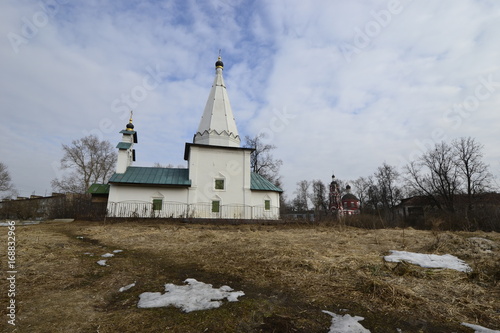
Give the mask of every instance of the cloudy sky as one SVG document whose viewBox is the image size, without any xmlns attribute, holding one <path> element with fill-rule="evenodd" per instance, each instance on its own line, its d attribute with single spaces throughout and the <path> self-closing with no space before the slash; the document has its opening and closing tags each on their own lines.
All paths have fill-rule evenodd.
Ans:
<svg viewBox="0 0 500 333">
<path fill-rule="evenodd" d="M 436 142 L 471 136 L 484 145 L 485 160 L 494 175 L 500 175 L 500 2 L 496 0 L 310 0 L 197 0 L 148 1 L 0 0 L 0 88 L 1 130 L 0 161 L 6 164 L 21 196 L 51 194 L 50 180 L 61 175 L 57 168 L 62 154 L 61 146 L 92 133 L 115 144 L 122 139 L 118 133 L 127 123 L 129 110 L 134 109 L 134 124 L 139 136 L 136 165 L 151 166 L 156 162 L 163 164 L 186 165 L 183 156 L 184 142 L 191 142 L 199 123 L 214 76 L 214 64 L 221 49 L 224 66 L 224 77 L 241 137 L 265 133 L 268 142 L 276 146 L 274 157 L 284 160 L 281 170 L 285 190 L 291 197 L 298 181 L 318 179 L 329 182 L 332 173 L 344 180 L 371 175 L 383 162 L 400 168 Z"/>
</svg>

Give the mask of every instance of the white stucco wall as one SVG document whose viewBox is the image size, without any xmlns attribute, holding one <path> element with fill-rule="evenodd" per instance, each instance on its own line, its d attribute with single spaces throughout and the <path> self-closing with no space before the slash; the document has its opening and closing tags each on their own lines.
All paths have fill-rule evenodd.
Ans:
<svg viewBox="0 0 500 333">
<path fill-rule="evenodd" d="M 150 186 L 136 186 L 116 185 L 112 185 L 110 188 L 109 201 L 116 202 L 145 202 L 152 203 L 153 198 L 161 198 L 165 201 L 183 203 L 187 203 L 188 192 L 187 188 L 173 188 Z"/>
<path fill-rule="evenodd" d="M 189 216 L 189 207 L 187 204 L 188 192 L 187 188 L 175 188 L 143 186 L 111 185 L 107 208 L 108 212 L 108 216 L 121 217 L 184 217 Z M 162 209 L 158 210 L 153 210 L 153 199 L 162 199 Z"/>
<path fill-rule="evenodd" d="M 222 205 L 251 205 L 250 178 L 250 150 L 219 148 L 213 146 L 207 147 L 202 147 L 194 145 L 190 146 L 189 161 L 189 176 L 191 183 L 189 203 L 207 203 L 216 200 L 220 200 Z M 215 179 L 223 179 L 225 185 L 223 190 L 215 189 Z"/>
<path fill-rule="evenodd" d="M 264 191 L 252 191 L 252 201 L 251 205 L 254 207 L 253 212 L 253 218 L 260 219 L 264 218 L 271 219 L 279 219 L 279 210 L 280 206 L 279 197 L 280 194 L 278 192 Z M 265 200 L 270 200 L 270 210 L 265 210 Z"/>
</svg>

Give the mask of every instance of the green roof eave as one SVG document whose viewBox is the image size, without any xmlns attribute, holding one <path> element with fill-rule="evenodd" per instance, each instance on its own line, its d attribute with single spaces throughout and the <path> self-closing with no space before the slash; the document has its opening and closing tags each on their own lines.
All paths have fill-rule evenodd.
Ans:
<svg viewBox="0 0 500 333">
<path fill-rule="evenodd" d="M 130 148 L 132 145 L 132 143 L 124 142 L 119 142 L 116 147 L 117 148 L 122 150 L 126 150 Z"/>
<path fill-rule="evenodd" d="M 109 194 L 109 188 L 110 188 L 109 184 L 92 184 L 87 191 L 88 193 L 93 194 Z"/>
<path fill-rule="evenodd" d="M 123 131 L 118 132 L 123 134 L 126 135 L 133 135 L 133 139 L 134 143 L 138 143 L 137 137 L 137 133 L 136 131 L 122 130 Z"/>
<path fill-rule="evenodd" d="M 251 176 L 251 184 L 250 189 L 253 190 L 266 191 L 283 192 L 283 190 L 277 186 L 272 183 L 268 180 L 262 176 L 252 171 Z"/>
</svg>

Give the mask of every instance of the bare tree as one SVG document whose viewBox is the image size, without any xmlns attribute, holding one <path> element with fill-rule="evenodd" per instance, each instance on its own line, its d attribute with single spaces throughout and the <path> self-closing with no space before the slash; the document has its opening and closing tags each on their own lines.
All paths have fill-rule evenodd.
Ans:
<svg viewBox="0 0 500 333">
<path fill-rule="evenodd" d="M 369 192 L 370 188 L 375 185 L 374 184 L 373 177 L 371 176 L 367 176 L 369 177 L 360 177 L 357 179 L 351 182 L 354 188 L 353 192 L 357 196 L 360 201 L 363 210 L 365 206 L 368 207 L 369 196 Z"/>
<path fill-rule="evenodd" d="M 488 166 L 482 160 L 483 156 L 482 151 L 483 146 L 470 137 L 463 137 L 453 141 L 452 146 L 456 161 L 456 166 L 458 169 L 460 177 L 462 178 L 466 193 L 468 197 L 469 204 L 471 204 L 474 196 L 478 193 L 484 192 L 490 189 L 490 185 L 493 177 L 489 170 Z"/>
<path fill-rule="evenodd" d="M 165 165 L 162 164 L 158 162 L 155 162 L 153 165 L 153 167 L 158 168 L 172 168 L 185 169 L 186 167 L 185 165 L 179 164 L 178 164 L 176 168 L 173 164 L 169 163 Z"/>
<path fill-rule="evenodd" d="M 413 193 L 429 197 L 439 208 L 447 210 L 451 212 L 455 211 L 455 197 L 459 192 L 461 181 L 453 151 L 451 146 L 444 142 L 436 144 L 434 148 L 427 151 L 415 161 L 410 162 L 405 168 L 407 184 Z"/>
<path fill-rule="evenodd" d="M 172 168 L 174 167 L 172 163 L 171 165 L 170 163 L 166 165 L 164 165 L 158 162 L 155 162 L 153 165 L 153 167 L 158 168 Z"/>
<path fill-rule="evenodd" d="M 309 192 L 310 182 L 306 180 L 303 180 L 297 183 L 296 196 L 293 200 L 292 203 L 293 206 L 295 211 L 308 211 L 309 209 L 308 200 L 309 196 Z"/>
<path fill-rule="evenodd" d="M 395 166 L 391 166 L 384 162 L 382 166 L 378 167 L 377 172 L 375 172 L 374 176 L 377 181 L 378 198 L 382 207 L 386 211 L 390 210 L 399 203 L 402 198 L 402 189 L 398 185 L 400 175 Z"/>
<path fill-rule="evenodd" d="M 279 170 L 282 164 L 282 160 L 274 158 L 270 152 L 276 148 L 276 146 L 269 144 L 262 143 L 263 133 L 252 138 L 248 136 L 245 137 L 245 147 L 254 149 L 251 155 L 251 170 L 256 173 L 262 176 L 275 184 L 279 184 L 281 176 L 279 174 Z"/>
<path fill-rule="evenodd" d="M 373 175 L 366 177 L 360 177 L 352 182 L 354 189 L 354 194 L 357 196 L 361 203 L 362 210 L 365 212 L 377 210 L 379 209 L 381 204 L 380 193 L 378 185 L 377 185 Z"/>
<path fill-rule="evenodd" d="M 63 170 L 70 170 L 70 173 L 59 178 L 52 179 L 52 185 L 53 189 L 60 192 L 83 193 L 94 183 L 106 183 L 114 171 L 117 158 L 117 154 L 112 145 L 109 141 L 101 141 L 94 135 L 90 135 L 77 140 L 73 140 L 71 145 L 62 145 L 64 154 L 61 160 L 60 168 Z"/>
<path fill-rule="evenodd" d="M 11 177 L 7 167 L 4 163 L 0 162 L 0 192 L 15 192 L 14 187 L 11 181 Z M 10 196 L 10 194 L 6 194 L 6 196 Z"/>
<path fill-rule="evenodd" d="M 326 213 L 328 209 L 328 204 L 327 189 L 324 183 L 320 180 L 313 180 L 312 183 L 312 191 L 311 200 L 313 204 L 315 210 L 318 214 L 322 212 Z"/>
</svg>

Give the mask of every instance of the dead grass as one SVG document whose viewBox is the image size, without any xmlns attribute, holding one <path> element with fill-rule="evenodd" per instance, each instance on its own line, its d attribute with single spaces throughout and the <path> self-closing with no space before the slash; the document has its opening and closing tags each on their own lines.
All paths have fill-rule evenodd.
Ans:
<svg viewBox="0 0 500 333">
<path fill-rule="evenodd" d="M 17 228 L 18 294 L 18 325 L 14 331 L 5 324 L 6 331 L 27 332 L 327 332 L 331 318 L 320 311 L 325 310 L 366 317 L 362 324 L 373 332 L 395 332 L 398 327 L 404 332 L 472 332 L 459 323 L 465 322 L 500 329 L 500 235 L 496 233 L 460 233 L 389 229 L 373 230 L 326 226 L 205 225 L 173 224 L 152 221 L 139 223 L 127 222 L 108 224 L 92 222 L 76 222 L 64 224 L 48 223 Z M 194 278 L 218 287 L 226 284 L 247 294 L 238 302 L 225 304 L 218 309 L 185 314 L 175 308 L 141 309 L 136 308 L 139 293 L 150 291 L 162 291 L 165 283 L 181 284 L 185 278 Z M 431 270 L 404 263 L 385 263 L 382 258 L 390 249 L 439 254 L 449 253 L 465 260 L 475 269 L 469 274 L 448 270 Z M 103 267 L 96 264 L 100 255 L 117 249 L 125 251 L 108 260 L 109 266 Z M 135 281 L 137 286 L 121 294 L 117 289 Z M 5 237 L 0 237 L 1 256 L 5 258 Z M 1 292 L 0 303 L 8 304 L 6 292 Z"/>
</svg>

